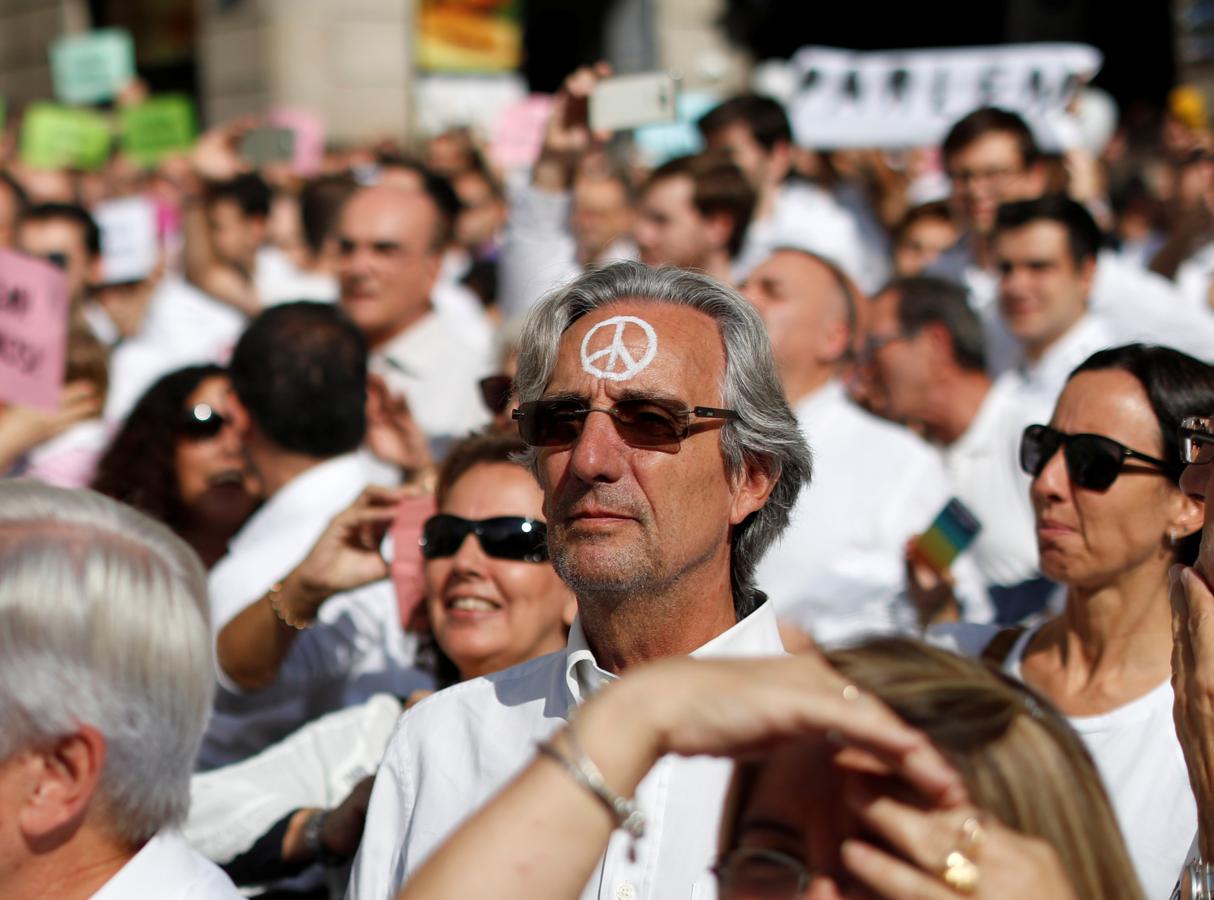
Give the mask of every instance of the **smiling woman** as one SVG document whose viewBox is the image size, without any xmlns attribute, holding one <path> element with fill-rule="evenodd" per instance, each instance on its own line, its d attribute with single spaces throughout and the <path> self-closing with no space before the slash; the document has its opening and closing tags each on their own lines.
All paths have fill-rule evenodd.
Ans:
<svg viewBox="0 0 1214 900">
<path fill-rule="evenodd" d="M 437 494 L 439 514 L 427 521 L 422 534 L 427 608 L 434 638 L 465 679 L 485 674 L 564 648 L 567 629 L 576 613 L 576 601 L 548 562 L 541 489 L 529 471 L 511 459 L 526 446 L 514 436 L 486 433 L 457 444 L 440 472 Z"/>
</svg>

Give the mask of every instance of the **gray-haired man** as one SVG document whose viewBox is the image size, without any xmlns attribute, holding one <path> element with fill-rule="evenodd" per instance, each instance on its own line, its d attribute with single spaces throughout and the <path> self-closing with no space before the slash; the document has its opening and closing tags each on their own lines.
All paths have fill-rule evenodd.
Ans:
<svg viewBox="0 0 1214 900">
<path fill-rule="evenodd" d="M 196 555 L 164 526 L 99 494 L 53 488 L 31 482 L 0 482 L 0 893 L 6 900 L 163 898 L 169 900 L 234 900 L 240 896 L 224 873 L 192 850 L 174 828 L 184 820 L 189 802 L 189 780 L 210 706 L 213 668 L 204 572 Z"/>
<path fill-rule="evenodd" d="M 808 448 L 782 395 L 763 324 L 743 298 L 711 279 L 681 271 L 619 263 L 586 274 L 539 303 L 528 320 L 519 361 L 520 433 L 534 449 L 534 466 L 543 487 L 553 562 L 577 596 L 580 610 L 565 651 L 443 692 L 404 716 L 379 773 L 350 893 L 359 900 L 387 898 L 450 831 L 530 760 L 537 742 L 558 730 L 579 702 L 631 665 L 670 655 L 758 655 L 782 653 L 774 616 L 752 581 L 758 559 L 787 523 L 788 511 L 810 474 Z M 649 824 L 642 838 L 617 834 L 583 896 L 621 898 L 711 897 L 716 826 L 730 770 L 726 761 L 664 759 L 642 783 L 636 799 Z"/>
</svg>

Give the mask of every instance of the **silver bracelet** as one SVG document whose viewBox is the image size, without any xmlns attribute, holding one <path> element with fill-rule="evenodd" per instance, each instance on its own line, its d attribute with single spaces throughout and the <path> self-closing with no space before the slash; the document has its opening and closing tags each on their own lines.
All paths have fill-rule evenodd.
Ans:
<svg viewBox="0 0 1214 900">
<path fill-rule="evenodd" d="M 1181 877 L 1179 895 L 1182 900 L 1214 900 L 1214 866 L 1201 860 L 1196 860 L 1186 865 Z"/>
<path fill-rule="evenodd" d="M 539 742 L 537 746 L 541 753 L 557 762 L 580 784 L 588 790 L 608 808 L 616 823 L 616 827 L 627 832 L 635 839 L 641 838 L 645 830 L 645 818 L 637 806 L 635 799 L 622 797 L 607 785 L 599 769 L 582 750 L 571 721 L 565 732 L 571 756 L 564 753 L 550 741 Z"/>
</svg>

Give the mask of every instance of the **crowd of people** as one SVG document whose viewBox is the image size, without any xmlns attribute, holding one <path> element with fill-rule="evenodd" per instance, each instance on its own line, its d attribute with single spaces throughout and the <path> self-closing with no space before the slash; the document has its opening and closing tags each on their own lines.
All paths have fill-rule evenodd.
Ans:
<svg viewBox="0 0 1214 900">
<path fill-rule="evenodd" d="M 753 93 L 726 99 L 697 121 L 704 149 L 644 169 L 626 139 L 590 129 L 585 102 L 610 71 L 601 65 L 572 72 L 555 99 L 533 167 L 497 172 L 470 130 L 446 132 L 419 145 L 330 147 L 314 176 L 241 157 L 247 120 L 213 127 L 190 152 L 141 169 L 116 152 L 100 171 L 44 170 L 0 156 L 0 246 L 53 263 L 69 292 L 65 375 L 56 411 L 0 401 L 0 734 L 0 897 L 601 898 L 1214 898 L 1214 506 L 1214 136 L 1188 110 L 1108 135 L 1103 147 L 1048 152 L 1017 112 L 984 106 L 957 120 L 938 148 L 824 152 L 798 146 L 782 103 Z M 155 260 L 136 275 L 106 265 L 111 205 L 133 199 L 155 233 Z"/>
</svg>

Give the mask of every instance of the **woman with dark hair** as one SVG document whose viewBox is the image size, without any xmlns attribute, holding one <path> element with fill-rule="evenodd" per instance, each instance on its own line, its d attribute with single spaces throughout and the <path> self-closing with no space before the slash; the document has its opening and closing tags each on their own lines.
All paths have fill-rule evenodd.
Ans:
<svg viewBox="0 0 1214 900">
<path fill-rule="evenodd" d="M 139 399 L 99 463 L 92 488 L 132 506 L 167 524 L 196 551 L 208 569 L 225 553 L 228 542 L 257 506 L 257 498 L 227 409 L 228 380 L 222 368 L 212 365 L 186 367 L 163 376 Z"/>
<path fill-rule="evenodd" d="M 1196 809 L 1172 717 L 1172 627 L 1168 588 L 1169 568 L 1195 561 L 1204 511 L 1202 502 L 1179 489 L 1182 464 L 1176 434 L 1183 418 L 1197 410 L 1214 410 L 1214 368 L 1170 348 L 1133 344 L 1096 353 L 1074 370 L 1059 398 L 1050 425 L 1029 425 L 1022 438 L 1019 462 L 1030 476 L 1041 572 L 1067 589 L 1062 613 L 1035 627 L 1002 630 L 972 625 L 941 626 L 934 634 L 966 651 L 983 657 L 1053 701 L 1083 738 L 1104 777 L 1136 868 L 1149 897 L 1168 896 L 1196 830 Z"/>
</svg>

